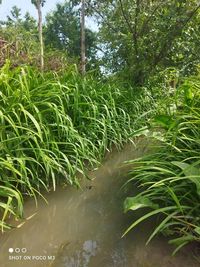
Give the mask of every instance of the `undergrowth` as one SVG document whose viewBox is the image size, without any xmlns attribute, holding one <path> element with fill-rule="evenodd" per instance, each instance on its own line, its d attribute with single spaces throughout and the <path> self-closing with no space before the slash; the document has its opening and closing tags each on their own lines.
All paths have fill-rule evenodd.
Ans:
<svg viewBox="0 0 200 267">
<path fill-rule="evenodd" d="M 124 203 L 124 207 L 125 211 L 132 210 L 137 210 L 141 208 L 147 208 L 139 219 L 133 222 L 125 232 L 124 235 L 140 223 L 155 215 L 159 216 L 160 219 L 158 224 L 151 234 L 147 242 L 148 243 L 160 232 L 171 237 L 169 243 L 176 245 L 175 253 L 186 244 L 195 241 L 200 242 L 200 143 L 200 81 L 199 77 L 184 78 L 180 83 L 178 88 L 174 89 L 170 97 L 157 100 L 157 108 L 155 114 L 151 119 L 150 126 L 148 129 L 148 135 L 159 137 L 157 144 L 157 148 L 151 153 L 145 156 L 128 162 L 135 165 L 131 173 L 131 177 L 128 182 L 137 182 L 140 189 L 140 193 L 126 199 Z"/>
<path fill-rule="evenodd" d="M 85 169 L 97 166 L 107 151 L 114 145 L 120 147 L 123 142 L 127 141 L 134 129 L 138 127 L 142 106 L 135 98 L 134 91 L 129 88 L 121 88 L 116 83 L 102 82 L 88 74 L 83 79 L 74 68 L 62 74 L 50 73 L 41 74 L 38 70 L 25 66 L 11 70 L 8 63 L 1 69 L 0 76 L 0 162 L 0 207 L 2 216 L 0 222 L 2 229 L 9 226 L 5 223 L 10 214 L 16 217 L 23 217 L 23 200 L 25 195 L 32 196 L 37 202 L 37 197 L 44 189 L 48 190 L 55 189 L 57 184 L 62 182 L 78 186 L 77 173 L 85 174 Z M 148 105 L 144 104 L 147 111 Z M 144 96 L 139 97 L 141 101 Z M 149 106 L 151 101 L 149 98 Z"/>
</svg>

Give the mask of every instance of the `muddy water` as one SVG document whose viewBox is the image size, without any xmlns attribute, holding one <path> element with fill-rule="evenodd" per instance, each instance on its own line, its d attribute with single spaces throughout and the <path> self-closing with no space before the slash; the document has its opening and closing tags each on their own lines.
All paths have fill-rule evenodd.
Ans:
<svg viewBox="0 0 200 267">
<path fill-rule="evenodd" d="M 74 188 L 59 189 L 45 196 L 48 200 L 48 206 L 43 200 L 39 200 L 37 209 L 32 201 L 27 201 L 25 207 L 25 214 L 28 219 L 25 221 L 24 225 L 5 234 L 0 237 L 0 267 L 65 267 L 196 267 L 200 265 L 192 258 L 191 254 L 186 251 L 180 253 L 175 257 L 170 256 L 172 251 L 164 238 L 158 238 L 153 241 L 146 248 L 145 241 L 152 230 L 153 221 L 143 224 L 138 228 L 122 239 L 121 236 L 123 232 L 133 219 L 133 213 L 127 215 L 122 213 L 122 200 L 128 193 L 120 189 L 121 185 L 126 181 L 126 174 L 127 168 L 121 168 L 122 162 L 145 153 L 145 145 L 137 144 L 137 150 L 132 144 L 127 144 L 122 152 L 112 152 L 99 169 L 89 174 L 92 180 L 83 181 L 81 191 Z"/>
</svg>

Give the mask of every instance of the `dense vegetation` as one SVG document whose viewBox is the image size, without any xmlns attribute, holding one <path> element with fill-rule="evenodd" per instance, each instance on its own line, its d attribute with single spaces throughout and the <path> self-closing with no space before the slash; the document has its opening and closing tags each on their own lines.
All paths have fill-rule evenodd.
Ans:
<svg viewBox="0 0 200 267">
<path fill-rule="evenodd" d="M 119 147 L 131 134 L 141 111 L 137 103 L 134 105 L 135 96 L 130 88 L 125 89 L 113 83 L 103 83 L 94 79 L 89 75 L 83 79 L 75 69 L 58 76 L 52 73 L 40 74 L 38 70 L 26 67 L 10 70 L 8 62 L 1 70 L 0 81 L 1 90 L 0 105 L 1 129 L 0 133 L 1 143 L 0 159 L 1 177 L 1 207 L 4 211 L 1 225 L 10 213 L 22 216 L 23 193 L 33 196 L 41 192 L 44 188 L 48 190 L 56 187 L 56 184 L 62 181 L 74 185 L 78 185 L 77 173 L 84 173 L 85 167 L 96 166 L 105 154 L 106 150 L 110 150 L 112 143 Z"/>
<path fill-rule="evenodd" d="M 147 132 L 149 136 L 155 136 L 159 141 L 154 153 L 132 161 L 128 163 L 134 165 L 129 182 L 137 181 L 142 190 L 133 197 L 129 197 L 125 200 L 124 205 L 125 211 L 132 210 L 137 210 L 141 208 L 151 208 L 145 210 L 144 215 L 137 220 L 126 230 L 125 234 L 138 224 L 152 216 L 160 214 L 160 221 L 148 239 L 147 244 L 157 233 L 161 232 L 172 237 L 169 243 L 177 245 L 175 252 L 183 246 L 192 241 L 200 241 L 200 160 L 199 156 L 200 150 L 200 77 L 192 77 L 183 80 L 179 87 L 172 94 L 168 99 L 168 109 L 163 105 L 159 105 L 156 109 L 156 115 L 151 118 L 151 122 Z M 162 127 L 164 132 L 159 132 Z M 166 103 L 166 99 L 161 100 Z"/>
<path fill-rule="evenodd" d="M 181 0 L 164 1 L 138 0 L 111 1 L 79 0 L 67 1 L 57 4 L 54 10 L 48 14 L 42 28 L 42 6 L 46 4 L 44 0 L 31 0 L 38 12 L 38 23 L 28 12 L 23 17 L 19 8 L 15 6 L 6 20 L 0 22 L 0 51 L 1 55 L 0 88 L 0 180 L 0 206 L 1 216 L 0 223 L 3 230 L 8 227 L 7 220 L 11 215 L 22 218 L 24 197 L 28 195 L 36 198 L 45 190 L 55 189 L 57 184 L 62 183 L 79 186 L 78 174 L 86 175 L 85 170 L 98 166 L 105 154 L 114 145 L 120 148 L 124 142 L 136 135 L 156 139 L 156 146 L 151 153 L 143 157 L 129 162 L 133 167 L 128 184 L 139 185 L 140 190 L 138 194 L 127 198 L 124 203 L 125 211 L 144 208 L 144 215 L 137 220 L 126 230 L 125 235 L 139 223 L 154 215 L 159 216 L 159 223 L 149 238 L 148 242 L 157 234 L 161 232 L 172 237 L 170 242 L 177 245 L 177 250 L 189 242 L 200 241 L 200 126 L 200 80 L 199 75 L 200 53 L 199 39 L 200 25 L 200 5 L 198 0 L 185 1 Z M 80 3 L 84 4 L 84 15 L 91 19 L 96 19 L 96 32 L 83 25 L 83 4 L 81 9 Z M 87 74 L 83 75 L 79 73 L 84 62 Z M 81 61 L 85 52 L 87 57 Z"/>
</svg>

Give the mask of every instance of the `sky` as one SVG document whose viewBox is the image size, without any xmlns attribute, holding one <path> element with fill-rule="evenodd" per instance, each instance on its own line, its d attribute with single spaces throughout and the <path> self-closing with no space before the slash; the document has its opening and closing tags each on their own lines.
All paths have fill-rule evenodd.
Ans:
<svg viewBox="0 0 200 267">
<path fill-rule="evenodd" d="M 11 8 L 15 5 L 19 8 L 21 9 L 21 12 L 23 16 L 27 11 L 34 17 L 37 18 L 37 13 L 36 9 L 32 3 L 31 4 L 31 0 L 2 0 L 2 4 L 0 6 L 0 20 L 5 20 L 6 18 L 10 13 Z M 45 15 L 56 7 L 56 3 L 61 3 L 65 1 L 63 0 L 46 0 L 44 7 L 42 9 L 43 13 L 43 17 L 45 17 Z M 91 28 L 93 30 L 97 30 L 97 26 L 95 22 L 92 20 L 91 19 L 87 19 L 86 22 L 87 27 Z"/>
<path fill-rule="evenodd" d="M 0 20 L 2 20 L 6 19 L 6 16 L 9 15 L 11 8 L 15 5 L 21 9 L 23 16 L 27 10 L 30 14 L 36 18 L 37 17 L 37 13 L 36 9 L 32 3 L 31 4 L 31 0 L 2 0 L 2 4 L 0 6 Z M 43 14 L 44 16 L 53 9 L 55 8 L 56 4 L 57 3 L 62 1 L 56 0 L 47 0 L 43 8 Z"/>
<path fill-rule="evenodd" d="M 37 17 L 37 13 L 36 9 L 32 3 L 31 5 L 31 0 L 2 0 L 2 4 L 0 6 L 0 20 L 2 20 L 6 19 L 6 16 L 10 14 L 10 11 L 13 6 L 16 6 L 20 8 L 22 12 L 22 16 L 23 15 L 28 11 L 32 16 L 36 18 Z M 62 1 L 56 0 L 46 0 L 46 2 L 43 8 L 42 7 L 43 12 L 43 16 L 44 16 L 49 12 L 56 7 L 56 3 L 60 2 Z"/>
</svg>

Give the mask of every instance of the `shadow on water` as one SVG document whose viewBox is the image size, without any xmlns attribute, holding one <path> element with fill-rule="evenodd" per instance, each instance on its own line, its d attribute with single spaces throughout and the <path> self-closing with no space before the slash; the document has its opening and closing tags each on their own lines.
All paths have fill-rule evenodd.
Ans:
<svg viewBox="0 0 200 267">
<path fill-rule="evenodd" d="M 25 205 L 25 216 L 28 217 L 36 212 L 36 215 L 26 221 L 22 227 L 14 229 L 2 235 L 0 239 L 1 244 L 0 249 L 0 267 L 7 267 L 107 267 L 196 267 L 200 265 L 192 257 L 191 253 L 185 251 L 181 252 L 175 257 L 170 256 L 172 251 L 164 238 L 158 238 L 153 241 L 147 247 L 145 244 L 147 237 L 152 230 L 152 221 L 141 225 L 123 238 L 121 238 L 122 233 L 133 220 L 133 213 L 129 214 L 123 214 L 122 207 L 122 200 L 126 197 L 127 193 L 120 189 L 126 180 L 128 168 L 123 166 L 121 169 L 122 162 L 139 156 L 147 151 L 149 145 L 147 141 L 138 141 L 137 148 L 131 143 L 127 144 L 121 152 L 113 151 L 98 170 L 89 173 L 91 180 L 84 180 L 82 183 L 82 190 L 78 190 L 74 188 L 58 188 L 56 192 L 52 192 L 46 196 L 48 204 L 41 200 L 39 201 L 37 211 L 32 200 L 27 201 Z"/>
</svg>

